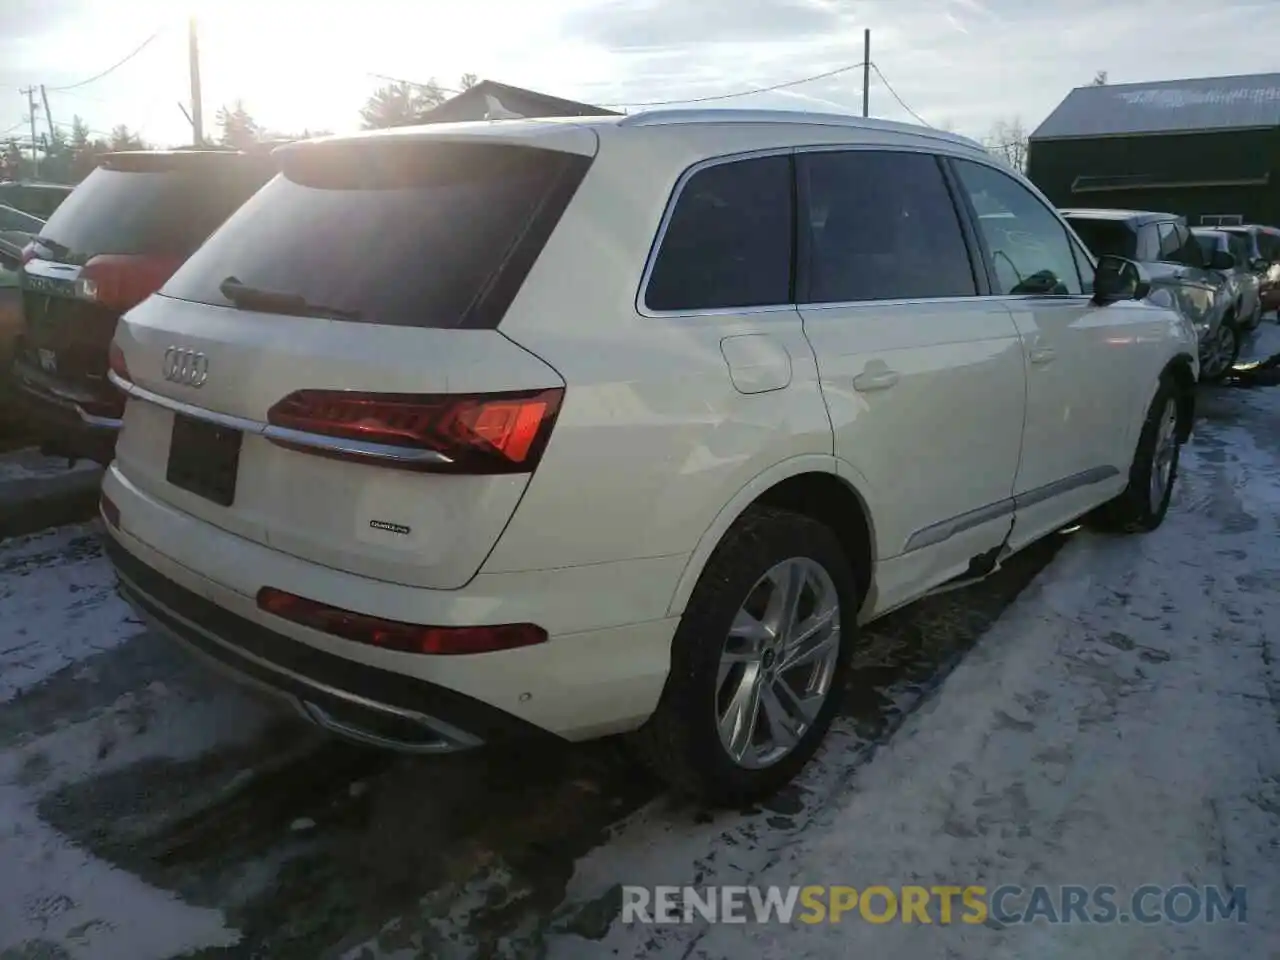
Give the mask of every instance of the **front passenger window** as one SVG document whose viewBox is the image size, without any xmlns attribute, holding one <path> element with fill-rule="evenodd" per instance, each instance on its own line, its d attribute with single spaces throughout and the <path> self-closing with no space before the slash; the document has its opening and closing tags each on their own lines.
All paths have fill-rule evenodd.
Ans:
<svg viewBox="0 0 1280 960">
<path fill-rule="evenodd" d="M 1007 174 L 986 165 L 958 159 L 954 164 L 960 180 L 972 202 L 995 275 L 997 293 L 1008 295 L 1081 295 L 1083 288 L 1065 226 L 1034 194 Z"/>
</svg>

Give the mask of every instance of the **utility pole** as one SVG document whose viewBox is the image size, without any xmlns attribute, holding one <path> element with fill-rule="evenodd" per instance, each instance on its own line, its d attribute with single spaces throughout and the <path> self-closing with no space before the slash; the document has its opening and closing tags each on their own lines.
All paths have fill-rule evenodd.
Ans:
<svg viewBox="0 0 1280 960">
<path fill-rule="evenodd" d="M 50 144 L 56 139 L 53 121 L 46 90 L 44 84 L 41 84 L 39 89 L 49 132 Z"/>
<path fill-rule="evenodd" d="M 869 88 L 871 64 L 871 31 L 868 27 L 864 32 L 863 90 L 863 107 L 862 114 L 864 118 L 869 116 Z"/>
<path fill-rule="evenodd" d="M 193 15 L 189 20 L 189 50 L 191 101 L 191 116 L 193 131 L 193 143 L 196 147 L 204 144 L 203 127 L 203 116 L 199 56 L 197 19 Z"/>
<path fill-rule="evenodd" d="M 32 159 L 33 169 L 33 177 L 38 178 L 39 174 L 39 166 L 38 143 L 36 135 L 36 125 L 37 121 L 35 95 L 37 88 L 32 85 L 19 91 L 27 96 L 28 101 Z"/>
</svg>

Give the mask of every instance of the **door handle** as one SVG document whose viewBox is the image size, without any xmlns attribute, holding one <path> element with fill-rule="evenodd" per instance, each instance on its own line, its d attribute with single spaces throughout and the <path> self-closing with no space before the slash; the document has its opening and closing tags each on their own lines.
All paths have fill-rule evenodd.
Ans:
<svg viewBox="0 0 1280 960">
<path fill-rule="evenodd" d="M 869 392 L 891 388 L 899 381 L 899 374 L 895 371 L 884 367 L 880 367 L 863 373 L 853 378 L 853 387 L 860 392 Z"/>
<path fill-rule="evenodd" d="M 1031 363 L 1035 365 L 1046 365 L 1056 359 L 1056 351 L 1051 347 L 1043 346 L 1033 348 L 1029 351 L 1028 356 Z"/>
</svg>

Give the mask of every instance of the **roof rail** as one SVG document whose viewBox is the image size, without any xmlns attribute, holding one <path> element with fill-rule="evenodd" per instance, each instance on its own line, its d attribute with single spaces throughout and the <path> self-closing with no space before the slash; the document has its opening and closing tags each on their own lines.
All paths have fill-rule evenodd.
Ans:
<svg viewBox="0 0 1280 960">
<path fill-rule="evenodd" d="M 958 134 L 920 125 L 846 114 L 773 109 L 700 108 L 670 108 L 636 112 L 622 118 L 617 125 L 632 127 L 689 124 L 740 123 L 785 123 L 803 125 L 824 125 L 902 133 L 932 138 L 983 149 L 976 141 Z"/>
</svg>

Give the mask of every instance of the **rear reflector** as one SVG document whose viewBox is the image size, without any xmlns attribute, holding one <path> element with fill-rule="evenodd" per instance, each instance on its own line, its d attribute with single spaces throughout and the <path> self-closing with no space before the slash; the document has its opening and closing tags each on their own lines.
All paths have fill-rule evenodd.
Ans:
<svg viewBox="0 0 1280 960">
<path fill-rule="evenodd" d="M 411 469 L 469 474 L 530 473 L 536 466 L 549 439 L 563 396 L 563 388 L 511 393 L 437 395 L 361 393 L 344 391 L 300 390 L 285 397 L 268 411 L 268 423 L 273 426 L 297 432 L 300 436 L 268 432 L 268 438 L 280 445 L 321 455 L 374 462 Z M 309 437 L 324 437 L 352 444 L 309 442 Z M 405 455 L 431 453 L 434 457 Z"/>
<path fill-rule="evenodd" d="M 361 644 L 403 652 L 442 655 L 460 655 L 493 652 L 539 644 L 547 640 L 547 632 L 534 624 L 520 624 L 465 627 L 436 627 L 398 622 L 335 608 L 270 587 L 263 587 L 257 594 L 257 605 L 263 611 L 310 628 Z"/>
<path fill-rule="evenodd" d="M 110 526 L 118 529 L 120 526 L 120 513 L 118 507 L 104 493 L 100 497 L 100 512 L 103 518 Z"/>
</svg>

